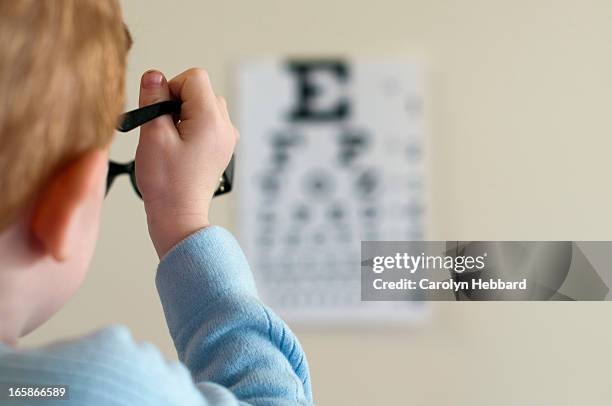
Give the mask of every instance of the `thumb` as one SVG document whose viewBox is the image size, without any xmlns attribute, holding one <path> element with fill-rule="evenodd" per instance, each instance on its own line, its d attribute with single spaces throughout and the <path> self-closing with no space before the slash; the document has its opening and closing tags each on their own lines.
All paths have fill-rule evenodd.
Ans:
<svg viewBox="0 0 612 406">
<path fill-rule="evenodd" d="M 139 107 L 142 107 L 163 101 L 170 100 L 170 92 L 167 81 L 163 74 L 156 70 L 149 70 L 142 75 L 140 87 Z M 159 130 L 163 132 L 171 131 L 175 132 L 176 128 L 171 115 L 164 115 L 144 125 L 141 130 L 145 132 L 155 131 Z"/>
</svg>

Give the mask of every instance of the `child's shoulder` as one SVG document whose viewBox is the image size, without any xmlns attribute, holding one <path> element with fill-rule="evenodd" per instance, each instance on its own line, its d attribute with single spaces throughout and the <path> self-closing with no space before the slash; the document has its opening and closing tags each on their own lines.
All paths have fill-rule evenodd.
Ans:
<svg viewBox="0 0 612 406">
<path fill-rule="evenodd" d="M 22 384 L 69 385 L 70 399 L 90 402 L 95 399 L 100 404 L 125 404 L 127 399 L 133 402 L 151 404 L 177 404 L 178 399 L 187 404 L 200 404 L 202 399 L 195 389 L 188 371 L 178 362 L 165 360 L 157 348 L 148 343 L 138 343 L 127 328 L 120 326 L 111 326 L 76 339 L 66 340 L 38 348 L 19 350 L 0 350 L 0 384 Z M 179 393 L 167 388 L 180 389 Z"/>
</svg>

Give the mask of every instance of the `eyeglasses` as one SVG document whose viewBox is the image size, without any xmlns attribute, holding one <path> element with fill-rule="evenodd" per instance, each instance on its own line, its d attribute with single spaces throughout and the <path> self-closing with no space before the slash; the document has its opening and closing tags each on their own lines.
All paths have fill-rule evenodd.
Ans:
<svg viewBox="0 0 612 406">
<path fill-rule="evenodd" d="M 116 130 L 123 132 L 128 132 L 158 117 L 168 114 L 176 115 L 180 113 L 181 107 L 181 102 L 177 101 L 165 101 L 147 106 L 125 113 L 121 116 L 120 123 Z M 134 190 L 139 197 L 143 198 L 136 183 L 135 160 L 125 163 L 120 163 L 110 160 L 108 169 L 106 191 L 107 195 L 116 177 L 125 174 L 129 175 L 130 180 Z M 234 156 L 232 156 L 229 164 L 219 180 L 219 184 L 214 194 L 216 196 L 228 193 L 232 190 L 234 169 Z"/>
</svg>

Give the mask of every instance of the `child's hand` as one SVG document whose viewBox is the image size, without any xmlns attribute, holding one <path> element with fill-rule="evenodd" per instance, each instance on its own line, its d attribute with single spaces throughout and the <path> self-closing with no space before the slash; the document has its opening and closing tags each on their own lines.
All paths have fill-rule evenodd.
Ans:
<svg viewBox="0 0 612 406">
<path fill-rule="evenodd" d="M 136 157 L 136 168 L 137 182 L 145 204 L 150 235 L 159 257 L 163 257 L 172 247 L 189 235 L 209 225 L 208 218 L 209 207 L 220 177 L 229 162 L 239 135 L 231 122 L 224 99 L 215 95 L 206 72 L 200 69 L 190 69 L 168 82 L 159 71 L 149 71 L 142 76 L 139 105 L 143 106 L 170 99 L 182 100 L 180 120 L 175 126 L 172 116 L 167 115 L 156 119 L 142 126 Z"/>
</svg>

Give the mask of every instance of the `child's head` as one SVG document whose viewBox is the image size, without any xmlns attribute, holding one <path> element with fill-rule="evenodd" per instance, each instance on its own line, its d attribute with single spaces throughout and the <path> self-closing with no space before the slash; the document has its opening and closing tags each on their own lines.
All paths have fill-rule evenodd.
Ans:
<svg viewBox="0 0 612 406">
<path fill-rule="evenodd" d="M 104 191 L 107 152 L 123 103 L 125 61 L 130 39 L 123 23 L 120 8 L 116 0 L 21 0 L 0 2 L 0 316 L 0 341 L 13 341 L 45 321 L 72 295 L 82 280 L 91 258 L 96 239 L 101 203 Z"/>
</svg>

